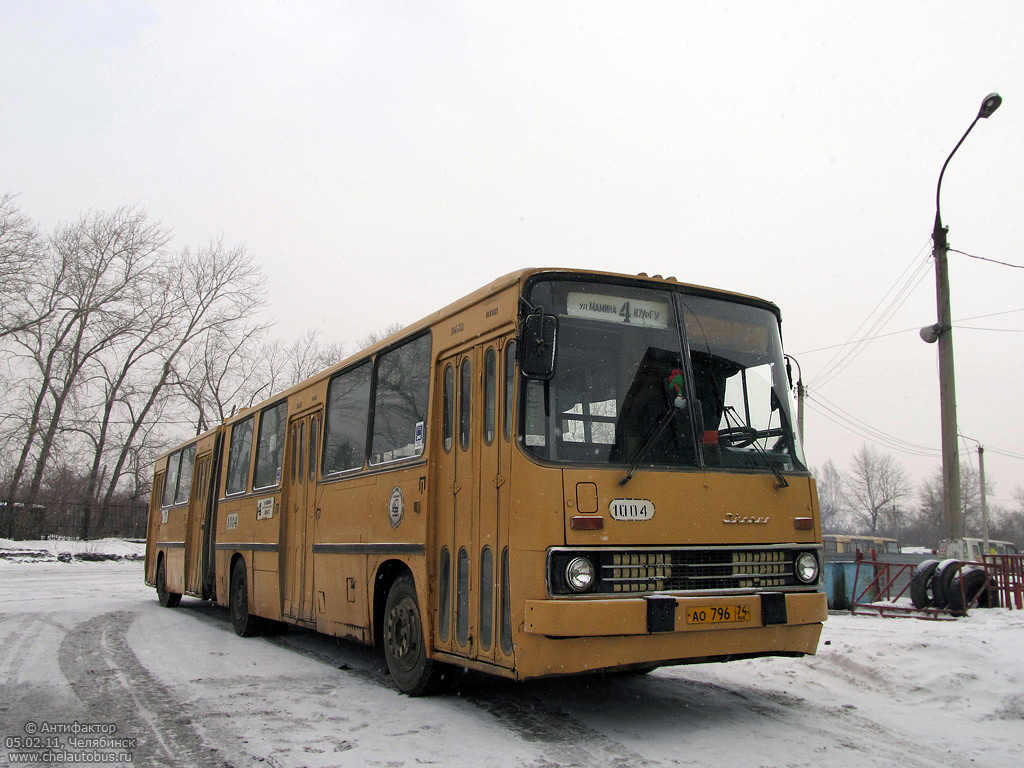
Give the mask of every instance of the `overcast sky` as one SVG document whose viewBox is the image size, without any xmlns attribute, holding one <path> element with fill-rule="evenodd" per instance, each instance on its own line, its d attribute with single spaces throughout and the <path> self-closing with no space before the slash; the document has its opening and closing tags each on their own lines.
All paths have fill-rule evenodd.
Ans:
<svg viewBox="0 0 1024 768">
<path fill-rule="evenodd" d="M 813 466 L 831 459 L 844 470 L 869 429 L 885 435 L 877 444 L 921 481 L 940 466 L 937 347 L 920 341 L 916 329 L 937 319 L 930 242 L 939 170 L 989 92 L 999 91 L 1005 102 L 991 119 L 979 122 L 946 171 L 941 203 L 951 247 L 986 259 L 1024 265 L 1024 8 L 1021 2 L 253 2 L 137 2 L 0 0 L 0 65 L 4 80 L 0 116 L 0 191 L 19 194 L 19 207 L 48 229 L 85 211 L 136 203 L 176 232 L 176 246 L 195 245 L 218 236 L 244 245 L 265 267 L 279 335 L 291 339 L 311 327 L 355 352 L 357 340 L 392 323 L 409 323 L 503 274 L 525 266 L 565 266 L 662 275 L 762 296 L 781 305 L 786 349 L 798 358 L 809 393 L 806 448 Z M 1024 271 L 952 253 L 950 260 L 960 431 L 986 444 L 986 470 L 1003 505 L 1024 480 Z M 865 336 L 881 336 L 866 345 L 837 346 Z"/>
</svg>

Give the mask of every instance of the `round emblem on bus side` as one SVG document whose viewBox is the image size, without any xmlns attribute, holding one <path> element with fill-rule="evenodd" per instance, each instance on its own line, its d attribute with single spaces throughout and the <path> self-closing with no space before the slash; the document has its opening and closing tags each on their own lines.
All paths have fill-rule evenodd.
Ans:
<svg viewBox="0 0 1024 768">
<path fill-rule="evenodd" d="M 388 513 L 391 526 L 395 528 L 399 527 L 404 517 L 404 497 L 401 487 L 395 486 L 391 493 L 388 504 Z"/>
</svg>

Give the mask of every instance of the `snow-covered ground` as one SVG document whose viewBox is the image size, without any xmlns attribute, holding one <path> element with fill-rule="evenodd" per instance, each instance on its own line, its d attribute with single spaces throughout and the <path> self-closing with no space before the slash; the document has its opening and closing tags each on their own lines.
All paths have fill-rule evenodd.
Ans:
<svg viewBox="0 0 1024 768">
<path fill-rule="evenodd" d="M 20 738 L 45 723 L 104 723 L 116 725 L 118 737 L 137 740 L 131 748 L 134 765 L 267 766 L 595 766 L 599 768 L 643 766 L 901 766 L 1020 766 L 1024 750 L 1024 611 L 978 609 L 958 621 L 831 615 L 817 656 L 801 659 L 771 659 L 660 669 L 646 676 L 624 675 L 511 683 L 464 675 L 443 695 L 422 699 L 405 698 L 390 685 L 379 652 L 300 630 L 275 638 L 240 638 L 232 634 L 225 610 L 186 597 L 177 609 L 160 609 L 138 562 L 21 562 L 0 559 L 0 739 Z M 0 748 L 0 766 L 14 749 Z"/>
</svg>

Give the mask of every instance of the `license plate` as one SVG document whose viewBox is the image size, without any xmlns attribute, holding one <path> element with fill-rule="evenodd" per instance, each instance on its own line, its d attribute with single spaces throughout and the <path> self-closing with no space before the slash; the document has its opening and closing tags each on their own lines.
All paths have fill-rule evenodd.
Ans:
<svg viewBox="0 0 1024 768">
<path fill-rule="evenodd" d="M 711 606 L 695 606 L 687 608 L 687 624 L 709 624 L 735 622 L 747 622 L 750 618 L 750 611 L 749 606 L 742 604 L 737 605 Z"/>
</svg>

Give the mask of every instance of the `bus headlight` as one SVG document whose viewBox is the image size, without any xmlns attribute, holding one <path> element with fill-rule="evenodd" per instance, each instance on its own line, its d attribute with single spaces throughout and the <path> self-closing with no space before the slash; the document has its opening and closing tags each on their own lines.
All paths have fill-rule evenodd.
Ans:
<svg viewBox="0 0 1024 768">
<path fill-rule="evenodd" d="M 566 565 L 565 572 L 565 580 L 567 585 L 575 592 L 583 592 L 589 589 L 593 585 L 595 577 L 595 569 L 593 564 L 587 557 L 575 557 Z"/>
<path fill-rule="evenodd" d="M 812 584 L 817 582 L 819 575 L 819 565 L 817 556 L 813 553 L 809 552 L 802 552 L 795 558 L 795 574 L 797 579 L 804 584 Z"/>
</svg>

